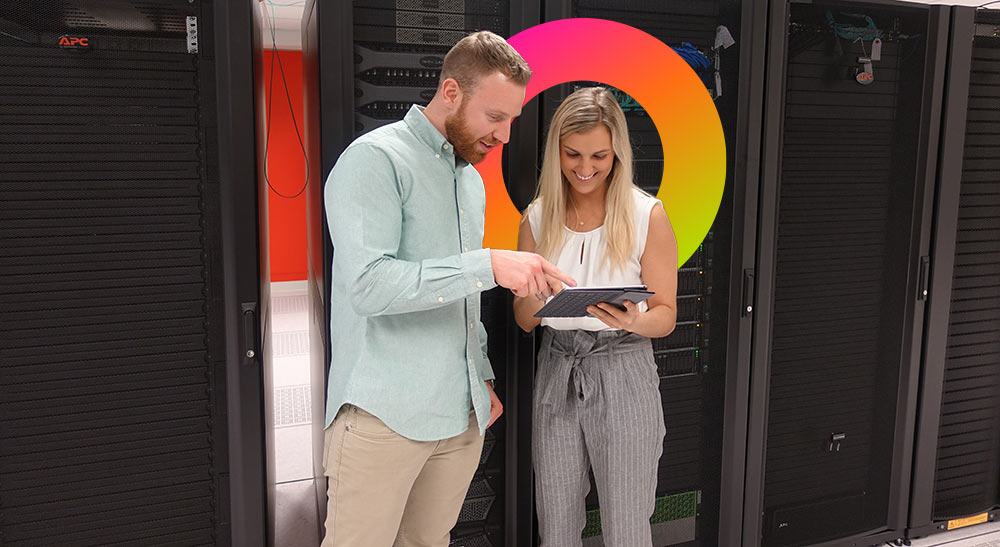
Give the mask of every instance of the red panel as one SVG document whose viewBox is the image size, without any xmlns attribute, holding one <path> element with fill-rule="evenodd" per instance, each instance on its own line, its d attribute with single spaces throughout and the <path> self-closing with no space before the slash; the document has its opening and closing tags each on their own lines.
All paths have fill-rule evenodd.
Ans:
<svg viewBox="0 0 1000 547">
<path fill-rule="evenodd" d="M 269 198 L 269 233 L 271 282 L 307 280 L 306 227 L 306 198 L 301 191 L 305 182 L 305 163 L 299 140 L 303 138 L 302 95 L 302 60 L 300 51 L 278 51 L 286 82 L 282 81 L 282 72 L 275 58 L 272 72 L 272 52 L 267 50 L 263 52 L 263 74 L 265 93 L 273 93 L 273 97 L 269 97 L 270 113 L 270 129 L 267 141 L 267 177 L 270 183 Z M 289 95 L 299 132 L 298 137 L 289 110 Z"/>
</svg>

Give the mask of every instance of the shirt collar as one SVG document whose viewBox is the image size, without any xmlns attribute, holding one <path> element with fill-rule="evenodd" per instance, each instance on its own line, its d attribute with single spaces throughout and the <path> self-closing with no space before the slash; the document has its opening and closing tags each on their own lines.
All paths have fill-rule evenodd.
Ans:
<svg viewBox="0 0 1000 547">
<path fill-rule="evenodd" d="M 439 154 L 451 160 L 453 164 L 455 163 L 454 148 L 434 125 L 429 121 L 424 113 L 425 107 L 414 104 L 404 117 L 404 121 L 413 133 L 423 142 L 428 145 L 435 154 Z M 458 159 L 458 167 L 466 163 L 463 159 Z"/>
</svg>

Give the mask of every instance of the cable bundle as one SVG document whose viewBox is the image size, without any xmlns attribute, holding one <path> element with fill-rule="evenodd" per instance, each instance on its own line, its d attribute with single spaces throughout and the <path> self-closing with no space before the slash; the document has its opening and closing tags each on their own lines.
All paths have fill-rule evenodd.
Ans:
<svg viewBox="0 0 1000 547">
<path fill-rule="evenodd" d="M 845 23 L 838 23 L 831 12 L 827 10 L 826 15 L 827 23 L 834 31 L 838 37 L 852 41 L 860 39 L 863 40 L 872 40 L 882 37 L 882 31 L 879 30 L 871 17 L 863 14 L 841 13 L 844 16 L 856 19 L 863 19 L 866 23 L 866 27 L 861 27 Z"/>
<path fill-rule="evenodd" d="M 700 69 L 707 69 L 712 67 L 712 62 L 708 57 L 689 42 L 683 42 L 680 47 L 672 47 L 672 49 L 694 69 L 697 71 Z"/>
</svg>

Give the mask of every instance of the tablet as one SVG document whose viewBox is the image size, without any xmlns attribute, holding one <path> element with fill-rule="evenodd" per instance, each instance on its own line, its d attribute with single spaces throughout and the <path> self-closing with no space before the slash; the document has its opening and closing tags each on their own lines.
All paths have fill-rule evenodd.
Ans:
<svg viewBox="0 0 1000 547">
<path fill-rule="evenodd" d="M 647 290 L 647 285 L 639 286 L 599 287 L 572 287 L 564 289 L 546 303 L 539 311 L 535 313 L 535 317 L 589 317 L 586 307 L 603 302 L 613 304 L 621 310 L 625 309 L 623 302 L 627 300 L 638 303 L 647 299 L 655 293 Z"/>
</svg>

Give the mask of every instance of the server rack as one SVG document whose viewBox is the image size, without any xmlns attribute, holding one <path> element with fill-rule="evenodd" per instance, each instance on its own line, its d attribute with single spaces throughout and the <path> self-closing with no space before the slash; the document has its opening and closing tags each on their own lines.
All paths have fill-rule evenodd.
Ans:
<svg viewBox="0 0 1000 547">
<path fill-rule="evenodd" d="M 308 2 L 303 19 L 303 62 L 307 145 L 314 173 L 307 194 L 311 327 L 312 346 L 314 462 L 321 527 L 326 505 L 326 483 L 322 468 L 322 429 L 325 421 L 323 404 L 330 353 L 328 345 L 330 300 L 329 277 L 333 251 L 326 230 L 321 187 L 341 151 L 356 137 L 376 127 L 402 119 L 411 104 L 427 104 L 435 92 L 444 54 L 461 38 L 475 30 L 490 30 L 506 37 L 538 23 L 537 7 L 518 0 L 471 0 L 466 2 L 389 0 L 357 0 L 353 2 Z M 516 436 L 530 426 L 530 406 L 519 398 L 522 389 L 530 395 L 531 376 L 514 365 L 528 340 L 518 335 L 511 317 L 511 302 L 507 291 L 497 288 L 482 295 L 483 321 L 490 339 L 490 358 L 497 376 L 496 389 L 505 406 L 505 414 L 487 433 L 483 456 L 452 536 L 452 545 L 523 545 L 530 541 L 532 506 L 524 500 L 530 493 L 530 451 Z"/>
<path fill-rule="evenodd" d="M 995 151 L 1000 141 L 1000 32 L 1000 13 L 953 7 L 946 107 L 932 258 L 920 404 L 907 536 L 916 537 L 999 518 L 1000 512 L 1000 358 L 1000 294 L 996 283 L 1000 276 L 1000 170 Z"/>
<path fill-rule="evenodd" d="M 778 2 L 771 6 L 757 272 L 759 281 L 754 338 L 752 390 L 743 540 L 745 545 L 870 545 L 904 536 L 911 467 L 930 233 L 950 10 L 942 7 L 919 7 L 897 2 Z M 876 35 L 882 42 L 877 61 L 871 46 Z"/>
<path fill-rule="evenodd" d="M 734 545 L 740 543 L 741 508 L 732 502 L 742 491 L 749 364 L 749 327 L 752 308 L 753 258 L 745 246 L 754 241 L 753 209 L 745 206 L 756 201 L 757 176 L 754 167 L 759 143 L 754 127 L 759 127 L 763 81 L 763 41 L 764 5 L 738 1 L 600 2 L 589 0 L 565 0 L 545 3 L 545 21 L 574 17 L 590 17 L 617 21 L 646 32 L 675 48 L 688 41 L 713 63 L 697 71 L 715 98 L 727 144 L 727 179 L 719 213 L 712 230 L 698 251 L 678 272 L 678 325 L 671 335 L 654 341 L 654 351 L 661 378 L 661 389 L 667 432 L 660 464 L 656 509 L 652 518 L 654 545 Z M 625 110 L 634 151 L 636 184 L 655 195 L 664 169 L 662 147 L 655 127 L 642 108 L 620 90 L 614 90 Z M 572 82 L 541 93 L 540 144 L 549 120 L 562 99 L 580 85 L 604 85 L 600 82 Z M 588 517 L 584 535 L 585 545 L 601 545 L 599 495 L 593 483 L 587 501 Z M 517 205 L 523 209 L 528 200 L 518 203 L 517 196 L 533 196 L 537 176 L 519 179 L 531 187 L 511 190 Z M 713 49 L 720 24 L 735 38 L 732 47 Z M 715 67 L 722 66 L 716 80 Z"/>
<path fill-rule="evenodd" d="M 4 361 L 0 374 L 0 541 L 5 545 L 213 544 L 265 545 L 260 317 L 267 284 L 259 258 L 252 72 L 253 2 L 186 1 L 106 2 L 71 0 L 58 2 L 6 3 L 0 8 L 0 174 L 0 348 Z"/>
</svg>

